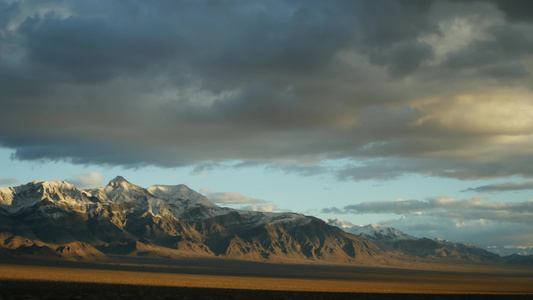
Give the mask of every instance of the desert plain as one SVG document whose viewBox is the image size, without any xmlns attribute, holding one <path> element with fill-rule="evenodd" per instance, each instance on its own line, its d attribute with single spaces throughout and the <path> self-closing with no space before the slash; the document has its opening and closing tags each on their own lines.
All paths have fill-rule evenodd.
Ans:
<svg viewBox="0 0 533 300">
<path fill-rule="evenodd" d="M 533 296 L 533 268 L 525 266 L 477 265 L 429 265 L 413 267 L 395 267 L 319 264 L 287 264 L 221 259 L 192 258 L 174 259 L 133 259 L 117 257 L 113 262 L 84 263 L 60 261 L 32 260 L 9 260 L 0 262 L 0 298 L 5 299 L 66 299 L 70 298 L 93 299 L 119 298 L 138 299 L 249 299 L 255 297 L 259 299 L 460 299 L 496 298 L 529 299 Z"/>
</svg>

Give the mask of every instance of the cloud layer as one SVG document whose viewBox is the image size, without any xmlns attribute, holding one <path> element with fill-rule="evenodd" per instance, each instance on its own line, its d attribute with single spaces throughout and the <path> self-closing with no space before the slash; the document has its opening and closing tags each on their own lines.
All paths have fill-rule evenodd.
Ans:
<svg viewBox="0 0 533 300">
<path fill-rule="evenodd" d="M 514 222 L 533 223 L 533 199 L 522 202 L 490 202 L 486 201 L 481 197 L 463 200 L 458 200 L 448 197 L 442 196 L 423 200 L 406 200 L 400 199 L 393 201 L 380 201 L 364 202 L 357 204 L 345 206 L 343 209 L 333 207 L 324 209 L 323 212 L 328 213 L 341 213 L 364 214 L 372 213 L 377 214 L 421 215 L 453 219 L 456 220 L 477 220 L 481 219 Z"/>
<path fill-rule="evenodd" d="M 397 228 L 420 237 L 438 237 L 450 239 L 454 241 L 473 244 L 479 246 L 502 245 L 515 245 L 532 246 L 533 236 L 531 229 L 533 222 L 533 199 L 520 202 L 492 202 L 481 197 L 459 200 L 444 196 L 420 200 L 406 200 L 400 199 L 392 201 L 362 202 L 340 208 L 336 207 L 324 208 L 321 212 L 332 215 L 347 214 L 361 215 L 366 214 L 377 214 L 381 215 L 392 214 L 398 215 L 399 218 L 381 222 L 383 224 Z"/>
<path fill-rule="evenodd" d="M 167 167 L 214 164 L 236 160 L 252 164 L 266 164 L 306 175 L 332 171 L 339 179 L 351 180 L 395 178 L 409 173 L 465 179 L 533 175 L 533 114 L 531 69 L 533 65 L 533 18 L 523 13 L 530 2 L 512 1 L 389 1 L 377 3 L 370 1 L 129 1 L 22 1 L 0 1 L 0 145 L 14 150 L 12 158 L 22 160 L 64 160 L 79 164 L 118 165 L 132 167 L 154 165 Z M 330 169 L 322 162 L 337 159 L 349 160 L 343 168 Z"/>
<path fill-rule="evenodd" d="M 222 192 L 212 193 L 209 188 L 201 188 L 200 193 L 204 194 L 208 199 L 214 203 L 220 204 L 224 206 L 229 205 L 236 207 L 241 210 L 257 211 L 264 212 L 272 212 L 281 210 L 275 205 L 267 203 L 267 201 L 253 198 L 247 196 L 236 192 Z"/>
<path fill-rule="evenodd" d="M 88 173 L 78 174 L 70 178 L 64 180 L 82 189 L 89 188 L 101 187 L 103 184 L 103 177 L 101 173 L 97 172 L 90 172 Z"/>
<path fill-rule="evenodd" d="M 473 188 L 470 188 L 464 191 L 473 191 L 482 193 L 485 192 L 493 193 L 500 192 L 514 191 L 523 190 L 533 190 L 533 181 L 529 181 L 517 182 L 512 182 L 493 184 L 486 185 Z"/>
</svg>

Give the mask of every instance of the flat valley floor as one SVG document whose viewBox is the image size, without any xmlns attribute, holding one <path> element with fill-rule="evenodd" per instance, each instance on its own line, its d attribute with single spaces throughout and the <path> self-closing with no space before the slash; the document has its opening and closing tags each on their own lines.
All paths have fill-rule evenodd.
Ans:
<svg viewBox="0 0 533 300">
<path fill-rule="evenodd" d="M 435 267 L 431 270 L 315 264 L 280 264 L 218 259 L 196 259 L 162 260 L 152 259 L 144 260 L 118 259 L 110 263 L 75 263 L 60 261 L 37 261 L 24 259 L 0 261 L 0 299 L 215 299 L 422 299 L 490 299 L 494 298 L 517 299 L 533 299 L 533 267 L 523 267 L 479 266 Z"/>
</svg>

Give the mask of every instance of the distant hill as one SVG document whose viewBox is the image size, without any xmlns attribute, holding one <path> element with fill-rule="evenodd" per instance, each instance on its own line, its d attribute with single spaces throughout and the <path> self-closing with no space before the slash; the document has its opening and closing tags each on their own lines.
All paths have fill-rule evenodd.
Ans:
<svg viewBox="0 0 533 300">
<path fill-rule="evenodd" d="M 500 255 L 501 256 L 509 256 L 515 254 L 521 255 L 524 256 L 533 255 L 533 247 L 515 246 L 491 246 L 486 248 L 488 251 L 493 252 Z"/>
<path fill-rule="evenodd" d="M 325 222 L 331 225 L 340 227 L 347 232 L 360 236 L 372 242 L 377 245 L 385 251 L 399 253 L 408 256 L 414 256 L 422 258 L 434 258 L 449 259 L 472 262 L 484 262 L 499 263 L 504 261 L 499 255 L 471 245 L 456 243 L 442 239 L 417 238 L 394 228 L 373 224 L 362 226 L 354 225 L 346 221 L 337 219 L 330 219 Z"/>
</svg>

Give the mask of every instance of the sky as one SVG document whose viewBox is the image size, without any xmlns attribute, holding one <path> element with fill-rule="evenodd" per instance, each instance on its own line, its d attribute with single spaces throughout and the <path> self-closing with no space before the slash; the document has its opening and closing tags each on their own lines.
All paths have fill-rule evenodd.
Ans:
<svg viewBox="0 0 533 300">
<path fill-rule="evenodd" d="M 37 180 L 66 180 L 81 188 L 102 186 L 119 174 L 138 186 L 186 184 L 219 205 L 248 210 L 303 213 L 323 219 L 340 218 L 356 224 L 381 223 L 420 237 L 443 238 L 479 246 L 533 246 L 533 12 L 533 1 L 504 0 L 466 1 L 358 1 L 289 1 L 213 1 L 209 0 L 157 1 L 20 1 L 0 0 L 0 186 L 14 186 Z"/>
</svg>

